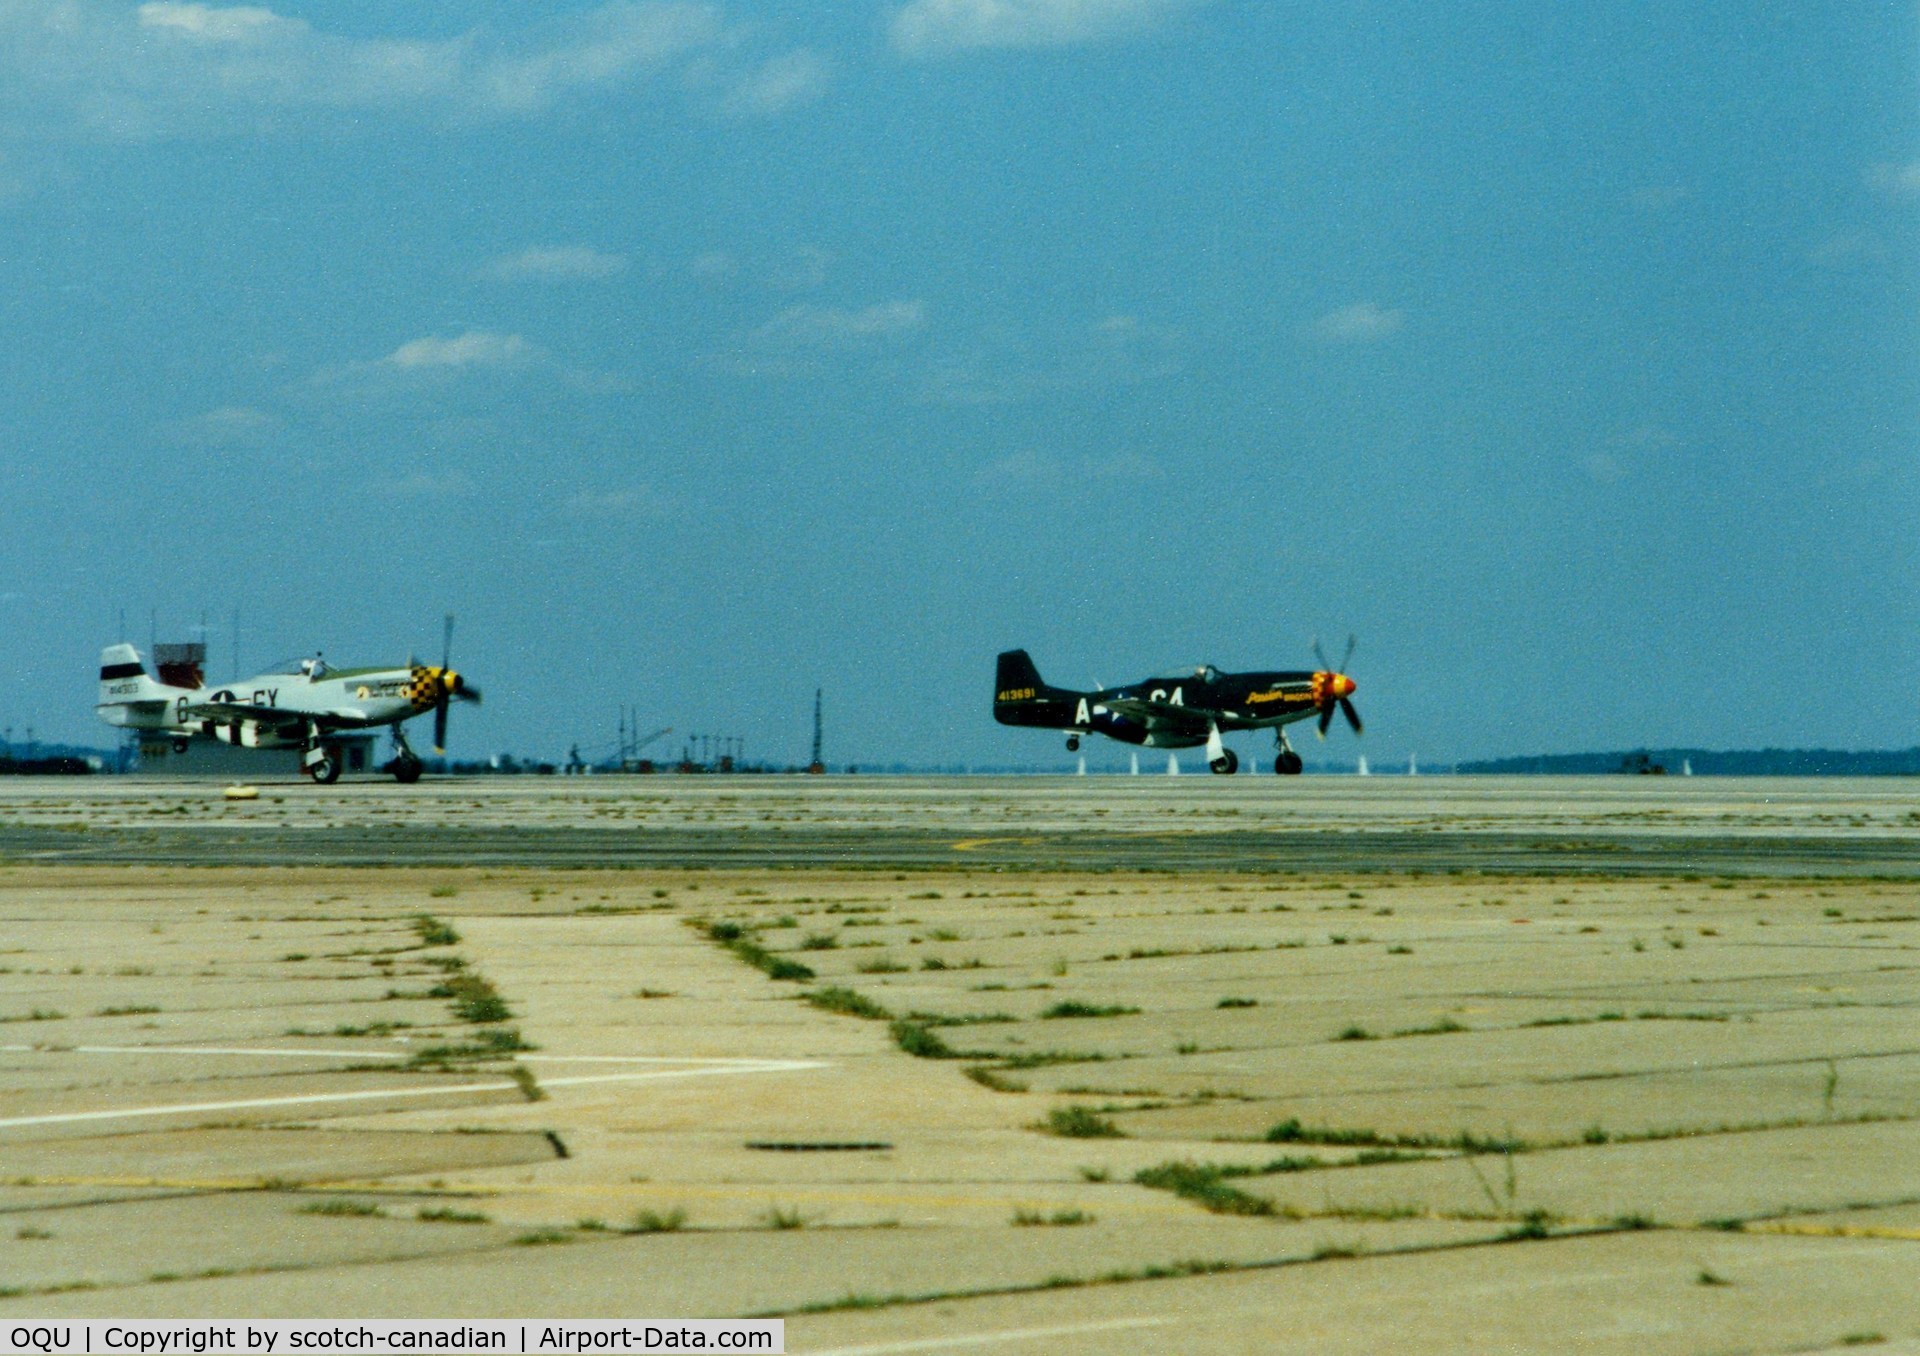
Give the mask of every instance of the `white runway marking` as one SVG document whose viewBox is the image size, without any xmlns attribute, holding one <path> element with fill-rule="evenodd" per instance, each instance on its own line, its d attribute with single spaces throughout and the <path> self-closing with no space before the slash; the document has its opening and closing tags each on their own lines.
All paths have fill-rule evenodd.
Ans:
<svg viewBox="0 0 1920 1356">
<path fill-rule="evenodd" d="M 258 1047 L 84 1046 L 13 1044 L 0 1046 L 0 1052 L 66 1054 L 197 1055 L 301 1058 L 382 1059 L 406 1060 L 415 1057 L 413 1051 L 304 1049 Z M 817 1062 L 799 1062 L 750 1057 L 685 1057 L 528 1054 L 518 1056 L 519 1062 L 600 1063 L 738 1067 L 751 1071 L 770 1065 L 805 1067 L 821 1067 Z"/>
<path fill-rule="evenodd" d="M 520 1089 L 517 1083 L 504 1080 L 456 1085 L 434 1085 L 103 1110 L 0 1118 L 0 1128 L 163 1116 L 275 1107 L 446 1095 Z M 736 1074 L 789 1072 L 826 1067 L 821 1061 L 718 1059 L 707 1061 L 653 1059 L 642 1057 L 594 1057 L 623 1059 L 629 1062 L 666 1063 L 695 1066 L 664 1069 L 542 1079 L 542 1088 Z M 556 1061 L 569 1057 L 553 1056 Z"/>
<path fill-rule="evenodd" d="M 1173 1317 L 1148 1316 L 1084 1322 L 1080 1323 L 905 1340 L 836 1348 L 816 1352 L 813 1356 L 888 1356 L 892 1353 L 901 1353 L 1041 1340 L 1083 1334 L 1162 1326 L 1175 1322 Z"/>
</svg>

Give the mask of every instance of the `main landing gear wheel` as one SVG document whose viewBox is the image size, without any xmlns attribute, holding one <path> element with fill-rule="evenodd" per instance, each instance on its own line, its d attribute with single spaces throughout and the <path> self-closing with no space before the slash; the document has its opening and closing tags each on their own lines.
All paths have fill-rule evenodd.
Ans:
<svg viewBox="0 0 1920 1356">
<path fill-rule="evenodd" d="M 1238 768 L 1238 762 L 1237 755 L 1230 749 L 1223 752 L 1221 756 L 1211 761 L 1209 765 L 1210 769 L 1214 774 L 1223 775 L 1229 775 L 1235 773 Z"/>
<path fill-rule="evenodd" d="M 329 755 L 308 766 L 307 770 L 314 783 L 326 785 L 337 782 L 341 774 L 340 759 L 334 755 Z"/>
<path fill-rule="evenodd" d="M 404 784 L 412 784 L 420 781 L 424 768 L 423 762 L 415 757 L 403 757 L 396 760 L 392 767 L 392 772 L 397 782 Z"/>
<path fill-rule="evenodd" d="M 1299 754 L 1291 750 L 1286 750 L 1278 755 L 1274 764 L 1274 773 L 1281 775 L 1300 775 L 1303 769 L 1303 760 Z"/>
</svg>

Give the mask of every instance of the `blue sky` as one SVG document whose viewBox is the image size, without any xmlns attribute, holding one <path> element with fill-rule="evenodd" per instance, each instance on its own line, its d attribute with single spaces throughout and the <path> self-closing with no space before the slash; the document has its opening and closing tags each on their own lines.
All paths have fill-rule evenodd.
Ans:
<svg viewBox="0 0 1920 1356">
<path fill-rule="evenodd" d="M 836 761 L 1052 761 L 1054 741 L 990 723 L 992 654 L 1024 645 L 1055 683 L 1118 682 L 1177 663 L 1305 666 L 1311 637 L 1362 637 L 1353 669 L 1375 764 L 1641 744 L 1903 746 L 1916 742 L 1920 387 L 1920 27 L 1910 6 L 1734 7 L 1234 3 L 1230 0 L 924 0 L 520 6 L 6 0 L 0 7 L 0 437 L 7 477 L 0 551 L 0 721 L 52 738 L 97 740 L 90 670 L 124 610 L 133 639 L 188 637 L 204 615 L 221 677 L 238 608 L 245 666 L 316 648 L 357 663 L 437 651 L 440 614 L 460 614 L 456 657 L 490 699 L 456 723 L 456 753 L 544 753 L 609 739 L 622 702 L 653 724 L 744 735 L 750 755 L 803 756 L 814 686 L 825 686 Z"/>
</svg>

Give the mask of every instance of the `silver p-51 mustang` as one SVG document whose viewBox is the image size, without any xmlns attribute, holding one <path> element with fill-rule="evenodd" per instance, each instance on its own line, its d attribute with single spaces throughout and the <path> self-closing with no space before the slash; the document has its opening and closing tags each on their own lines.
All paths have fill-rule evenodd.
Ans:
<svg viewBox="0 0 1920 1356">
<path fill-rule="evenodd" d="M 335 669 L 316 656 L 276 667 L 244 681 L 219 686 L 207 684 L 196 666 L 186 673 L 163 671 L 161 681 L 149 673 L 134 645 L 122 643 L 102 649 L 97 715 L 110 725 L 168 735 L 183 753 L 192 738 L 210 738 L 249 749 L 302 749 L 302 768 L 316 783 L 333 783 L 340 776 L 342 759 L 330 737 L 337 732 L 391 726 L 398 754 L 388 767 L 400 783 L 416 782 L 424 765 L 407 742 L 401 723 L 430 710 L 435 713 L 434 750 L 444 752 L 449 702 L 456 700 L 478 702 L 482 694 L 446 663 L 436 668 L 411 661 L 404 667 Z"/>
</svg>

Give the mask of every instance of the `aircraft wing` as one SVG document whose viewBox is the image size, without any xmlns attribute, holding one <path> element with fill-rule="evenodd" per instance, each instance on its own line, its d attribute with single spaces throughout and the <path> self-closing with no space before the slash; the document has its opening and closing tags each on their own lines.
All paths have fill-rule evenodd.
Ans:
<svg viewBox="0 0 1920 1356">
<path fill-rule="evenodd" d="M 338 708 L 322 713 L 305 713 L 284 708 L 241 702 L 210 702 L 189 704 L 186 708 L 187 717 L 194 719 L 227 722 L 246 720 L 254 720 L 280 725 L 313 722 L 325 727 L 350 725 L 366 722 L 365 713 L 354 709 Z"/>
<path fill-rule="evenodd" d="M 1104 709 L 1145 725 L 1151 730 L 1169 730 L 1204 735 L 1217 714 L 1206 708 L 1140 698 L 1104 699 L 1100 704 Z"/>
</svg>

